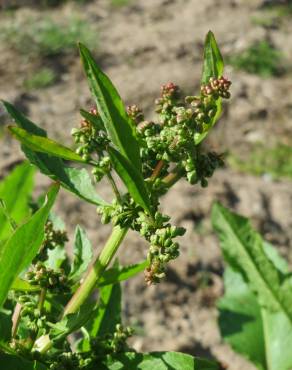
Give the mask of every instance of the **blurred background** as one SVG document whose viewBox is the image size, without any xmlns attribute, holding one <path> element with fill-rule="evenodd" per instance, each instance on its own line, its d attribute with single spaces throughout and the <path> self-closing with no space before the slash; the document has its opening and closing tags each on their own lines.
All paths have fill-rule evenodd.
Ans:
<svg viewBox="0 0 292 370">
<path fill-rule="evenodd" d="M 251 218 L 253 224 L 266 240 L 274 244 L 282 255 L 292 262 L 292 40 L 292 1 L 232 0 L 0 0 L 0 97 L 13 103 L 35 122 L 46 129 L 51 137 L 71 145 L 70 130 L 79 123 L 78 108 L 90 108 L 93 104 L 79 60 L 76 44 L 80 40 L 92 50 L 98 63 L 113 80 L 126 104 L 138 104 L 149 118 L 153 117 L 154 100 L 159 95 L 160 85 L 171 81 L 179 85 L 185 93 L 193 95 L 198 92 L 202 63 L 202 53 L 205 34 L 210 28 L 215 34 L 226 64 L 225 75 L 232 80 L 232 99 L 225 105 L 222 117 L 205 144 L 210 148 L 226 154 L 226 167 L 216 172 L 206 190 L 183 183 L 177 184 L 163 200 L 162 209 L 171 216 L 174 224 L 186 227 L 188 231 L 181 241 L 181 256 L 169 268 L 166 281 L 157 286 L 146 288 L 142 275 L 125 284 L 124 315 L 126 323 L 133 326 L 136 333 L 130 343 L 138 350 L 176 350 L 219 360 L 232 370 L 252 370 L 252 366 L 232 351 L 220 338 L 217 322 L 216 300 L 223 295 L 223 265 L 218 242 L 212 231 L 210 220 L 210 209 L 213 202 L 219 200 L 232 209 Z M 63 192 L 56 209 L 66 222 L 70 234 L 77 223 L 84 227 L 97 251 L 107 237 L 108 228 L 100 225 L 94 206 L 82 204 L 70 194 Z M 4 128 L 9 119 L 0 105 L 0 178 L 23 158 L 18 144 L 10 139 Z M 133 232 L 125 241 L 121 258 L 122 262 L 134 263 L 146 255 L 147 247 Z M 49 182 L 39 175 L 36 187 L 40 192 Z M 107 197 L 108 188 L 101 183 L 98 191 Z"/>
</svg>

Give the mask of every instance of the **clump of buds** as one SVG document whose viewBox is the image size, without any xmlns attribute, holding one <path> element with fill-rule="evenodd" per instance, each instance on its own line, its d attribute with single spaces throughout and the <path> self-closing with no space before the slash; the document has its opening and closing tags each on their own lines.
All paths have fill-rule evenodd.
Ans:
<svg viewBox="0 0 292 370">
<path fill-rule="evenodd" d="M 143 121 L 144 121 L 144 115 L 141 109 L 136 105 L 131 105 L 126 108 L 128 109 L 126 109 L 129 116 L 136 124 L 138 124 Z"/>
<path fill-rule="evenodd" d="M 106 133 L 87 119 L 82 118 L 80 128 L 72 128 L 71 134 L 74 138 L 75 143 L 80 145 L 76 148 L 76 153 L 83 157 L 86 160 L 90 160 L 93 153 L 102 153 L 106 148 L 110 141 Z M 88 112 L 101 122 L 97 109 L 93 108 Z M 102 127 L 102 124 L 99 125 Z"/>
<path fill-rule="evenodd" d="M 231 85 L 231 81 L 230 81 L 226 78 L 222 76 L 218 78 L 211 77 L 208 84 L 204 85 L 201 86 L 201 91 L 202 95 L 207 96 L 212 96 L 215 98 L 219 97 L 226 98 L 226 99 L 230 98 L 230 94 L 229 89 Z"/>
<path fill-rule="evenodd" d="M 34 266 L 34 268 L 26 273 L 26 278 L 31 285 L 37 285 L 43 288 L 49 289 L 51 291 L 60 292 L 64 291 L 68 291 L 68 282 L 64 270 L 61 269 L 57 271 L 47 267 L 43 263 L 39 262 Z"/>
<path fill-rule="evenodd" d="M 65 230 L 59 230 L 55 229 L 52 221 L 47 221 L 46 225 L 45 226 L 45 236 L 44 241 L 38 254 L 35 258 L 34 261 L 45 261 L 48 257 L 48 250 L 52 250 L 58 246 L 59 246 L 63 247 L 68 240 L 68 238 L 67 234 Z"/>
<path fill-rule="evenodd" d="M 133 329 L 129 327 L 124 327 L 120 324 L 117 324 L 114 333 L 92 339 L 90 344 L 97 359 L 105 356 L 106 355 L 116 354 L 120 352 L 126 351 L 128 347 L 126 343 L 127 339 L 133 335 Z"/>
</svg>

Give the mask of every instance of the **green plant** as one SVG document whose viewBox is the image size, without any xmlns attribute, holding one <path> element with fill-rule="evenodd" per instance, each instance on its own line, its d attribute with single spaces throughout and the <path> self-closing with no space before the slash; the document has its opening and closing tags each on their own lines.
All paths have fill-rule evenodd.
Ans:
<svg viewBox="0 0 292 370">
<path fill-rule="evenodd" d="M 111 0 L 111 4 L 114 6 L 119 7 L 124 6 L 129 4 L 132 0 Z"/>
<path fill-rule="evenodd" d="M 30 369 L 151 369 L 218 369 L 217 364 L 180 353 L 173 352 L 137 353 L 127 346 L 126 341 L 132 332 L 130 328 L 123 327 L 121 321 L 121 283 L 145 269 L 145 282 L 150 285 L 159 282 L 164 277 L 168 262 L 179 256 L 179 244 L 174 240 L 186 232 L 183 228 L 170 225 L 170 216 L 161 214 L 159 210 L 159 199 L 179 180 L 184 178 L 191 184 L 200 184 L 205 187 L 216 168 L 222 164 L 221 156 L 213 152 L 205 152 L 200 145 L 220 116 L 222 98 L 229 98 L 230 81 L 223 77 L 223 61 L 213 34 L 209 32 L 205 41 L 203 74 L 200 95 L 183 97 L 177 85 L 170 83 L 163 86 L 160 97 L 156 100 L 157 122 L 145 120 L 142 111 L 134 105 L 125 109 L 122 101 L 111 81 L 98 67 L 88 49 L 80 43 L 81 60 L 97 107 L 89 111 L 81 110 L 82 119 L 81 126 L 71 131 L 77 147 L 74 151 L 48 138 L 46 133 L 8 103 L 4 101 L 4 106 L 17 125 L 9 127 L 10 133 L 21 142 L 23 151 L 31 163 L 54 181 L 45 198 L 35 202 L 32 214 L 25 207 L 26 222 L 15 217 L 11 191 L 8 184 L 11 177 L 4 182 L 2 215 L 6 226 L 0 254 L 0 302 L 3 328 L 0 332 L 0 360 L 2 365 Z M 112 231 L 100 254 L 94 260 L 90 243 L 84 230 L 77 225 L 75 234 L 73 263 L 68 260 L 64 248 L 67 239 L 63 224 L 51 213 L 60 185 L 83 200 L 96 205 L 103 223 L 113 223 Z M 130 266 L 121 266 L 116 262 L 109 267 L 129 229 L 133 229 L 150 243 L 146 260 Z M 87 170 L 88 165 L 97 184 L 104 176 L 112 187 L 114 198 L 110 204 L 97 195 Z M 113 171 L 122 179 L 127 191 L 118 188 L 114 179 Z M 67 166 L 65 160 L 79 163 L 78 167 Z M 67 338 L 72 332 L 79 335 L 70 339 L 71 346 Z M 15 179 L 14 186 L 21 186 Z M 99 294 L 93 294 L 97 289 Z"/>
<path fill-rule="evenodd" d="M 55 73 L 52 69 L 44 67 L 34 73 L 34 75 L 24 80 L 24 87 L 29 90 L 44 88 L 45 88 L 54 84 L 56 80 L 57 77 Z"/>
<path fill-rule="evenodd" d="M 224 259 L 227 265 L 224 275 L 225 295 L 219 302 L 219 324 L 222 336 L 236 351 L 242 354 L 255 364 L 259 370 L 288 370 L 292 368 L 292 355 L 290 350 L 292 343 L 292 279 L 287 264 L 278 254 L 275 248 L 263 241 L 261 237 L 251 226 L 248 219 L 233 213 L 217 203 L 213 208 L 212 217 L 213 225 L 220 239 Z"/>
<path fill-rule="evenodd" d="M 228 58 L 228 62 L 237 69 L 241 69 L 246 71 L 250 73 L 259 75 L 263 77 L 267 77 L 280 75 L 283 71 L 282 53 L 278 50 L 267 41 L 260 41 L 256 42 L 240 53 L 232 55 Z"/>
<path fill-rule="evenodd" d="M 59 22 L 50 17 L 40 19 L 34 18 L 26 18 L 16 22 L 11 22 L 1 27 L 1 34 L 0 38 L 7 43 L 15 50 L 21 54 L 39 58 L 48 57 L 52 57 L 61 54 L 67 54 L 74 53 L 76 48 L 76 40 L 83 42 L 95 48 L 97 47 L 96 42 L 96 29 L 81 17 L 72 15 Z"/>
<path fill-rule="evenodd" d="M 245 160 L 240 159 L 233 155 L 228 156 L 228 162 L 232 167 L 241 171 L 250 173 L 256 175 L 262 175 L 266 174 L 270 176 L 275 179 L 284 178 L 292 178 L 292 148 L 288 145 L 279 144 L 271 148 L 268 148 L 262 145 L 257 145 L 252 148 L 247 159 Z"/>
</svg>

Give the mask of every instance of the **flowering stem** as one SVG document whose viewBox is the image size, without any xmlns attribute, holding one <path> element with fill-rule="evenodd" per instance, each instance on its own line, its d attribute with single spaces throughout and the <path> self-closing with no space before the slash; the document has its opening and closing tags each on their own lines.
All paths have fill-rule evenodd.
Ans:
<svg viewBox="0 0 292 370">
<path fill-rule="evenodd" d="M 121 197 L 120 193 L 112 176 L 110 172 L 107 175 L 107 177 L 111 185 L 117 199 L 121 204 Z"/>
<path fill-rule="evenodd" d="M 92 265 L 83 281 L 71 299 L 66 306 L 63 315 L 64 316 L 68 314 L 77 312 L 80 307 L 87 299 L 92 292 L 95 287 L 97 282 L 117 251 L 125 236 L 129 228 L 120 228 L 119 226 L 115 226 L 113 229 L 111 234 L 100 254 Z"/>
</svg>

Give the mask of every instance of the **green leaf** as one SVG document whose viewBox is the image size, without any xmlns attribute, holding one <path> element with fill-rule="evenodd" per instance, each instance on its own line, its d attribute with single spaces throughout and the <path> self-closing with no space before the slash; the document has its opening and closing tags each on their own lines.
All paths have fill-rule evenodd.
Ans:
<svg viewBox="0 0 292 370">
<path fill-rule="evenodd" d="M 212 218 L 213 226 L 220 237 L 221 246 L 224 256 L 228 263 L 242 273 L 252 290 L 257 294 L 260 305 L 274 311 L 283 311 L 292 324 L 292 290 L 291 277 L 278 270 L 268 257 L 264 249 L 264 244 L 259 234 L 253 230 L 248 219 L 231 212 L 219 204 L 214 204 L 212 212 Z"/>
<path fill-rule="evenodd" d="M 12 322 L 12 314 L 10 311 L 6 310 L 0 310 L 0 342 L 9 342 L 11 338 Z"/>
<path fill-rule="evenodd" d="M 39 291 L 40 289 L 40 287 L 36 285 L 32 285 L 28 282 L 18 277 L 16 277 L 11 286 L 10 289 L 16 291 L 24 291 L 28 292 Z"/>
<path fill-rule="evenodd" d="M 219 310 L 219 325 L 221 334 L 225 341 L 230 344 L 235 351 L 242 354 L 255 364 L 260 370 L 266 370 L 266 357 L 265 348 L 264 331 L 260 307 L 257 302 L 256 298 L 240 274 L 235 272 L 230 266 L 224 271 L 224 279 L 225 295 L 219 302 L 218 306 Z"/>
<path fill-rule="evenodd" d="M 9 218 L 6 217 L 4 212 L 0 214 L 0 239 L 3 240 L 8 238 L 13 233 L 13 229 L 10 223 L 10 218 L 17 224 L 19 224 L 25 220 L 30 214 L 29 200 L 33 189 L 33 183 L 34 169 L 28 162 L 24 162 L 13 170 L 0 184 L 0 198 L 4 201 L 5 211 L 9 216 Z"/>
<path fill-rule="evenodd" d="M 151 207 L 148 190 L 146 186 L 145 182 L 142 176 L 136 169 L 131 162 L 126 159 L 123 155 L 113 148 L 109 146 L 108 151 L 109 155 L 114 168 L 124 183 L 128 190 L 131 196 L 132 196 L 136 203 L 140 205 L 148 214 L 152 214 Z"/>
<path fill-rule="evenodd" d="M 5 354 L 0 352 L 0 359 L 1 367 L 6 370 L 43 370 L 48 369 L 47 367 L 40 363 L 36 361 L 29 361 L 19 357 L 15 355 L 11 355 Z"/>
<path fill-rule="evenodd" d="M 98 285 L 99 287 L 120 282 L 124 280 L 127 280 L 133 277 L 144 270 L 148 265 L 149 262 L 146 260 L 140 263 L 122 267 L 113 267 L 105 271 L 100 279 L 99 278 Z"/>
<path fill-rule="evenodd" d="M 219 305 L 220 314 L 219 321 L 222 336 L 235 350 L 249 358 L 260 370 L 286 370 L 292 368 L 292 358 L 291 351 L 284 349 L 292 347 L 292 325 L 289 308 L 289 304 L 291 297 L 291 276 L 288 272 L 287 263 L 281 258 L 273 247 L 263 241 L 260 237 L 251 227 L 247 219 L 232 213 L 220 205 L 215 205 L 212 214 L 213 224 L 220 237 L 224 257 L 229 266 L 224 275 L 225 289 L 225 296 L 220 300 Z"/>
<path fill-rule="evenodd" d="M 41 172 L 55 181 L 59 181 L 62 186 L 74 194 L 90 203 L 97 205 L 108 205 L 105 201 L 97 195 L 95 189 L 92 184 L 91 179 L 88 173 L 85 169 L 79 169 L 66 166 L 60 158 L 59 158 L 42 153 L 33 151 L 24 146 L 21 147 L 23 151 L 31 163 L 38 167 Z M 15 121 L 18 126 L 33 134 L 46 137 L 46 132 L 29 120 L 12 105 L 10 103 L 3 101 L 3 103 L 7 111 Z"/>
<path fill-rule="evenodd" d="M 219 366 L 215 363 L 207 360 L 199 359 L 193 357 L 187 354 L 176 352 L 155 352 L 142 354 L 133 352 L 128 352 L 117 356 L 112 363 L 108 365 L 108 370 L 179 370 L 219 370 Z"/>
<path fill-rule="evenodd" d="M 82 274 L 86 271 L 88 266 L 90 263 L 93 256 L 91 243 L 87 237 L 85 231 L 78 224 L 75 230 L 74 245 L 74 258 L 72 268 L 70 273 L 70 277 L 74 280 L 79 279 Z"/>
<path fill-rule="evenodd" d="M 90 113 L 82 109 L 80 111 L 81 116 L 87 121 L 91 123 L 94 128 L 98 131 L 99 130 L 105 131 L 105 128 L 103 123 L 100 117 L 96 115 Z"/>
<path fill-rule="evenodd" d="M 93 302 L 91 303 L 87 303 L 86 305 L 82 305 L 78 311 L 78 312 L 66 315 L 63 319 L 55 324 L 51 324 L 52 330 L 51 328 L 50 336 L 52 340 L 57 341 L 64 338 L 70 334 L 78 330 L 87 323 L 87 321 L 91 318 L 94 313 L 94 309 L 97 304 Z"/>
<path fill-rule="evenodd" d="M 215 38 L 214 34 L 209 30 L 206 37 L 204 47 L 204 57 L 202 77 L 201 82 L 206 85 L 211 77 L 217 78 L 222 76 L 223 72 L 224 64 L 223 59 Z"/>
<path fill-rule="evenodd" d="M 138 142 L 136 136 L 135 125 L 126 112 L 124 105 L 116 89 L 108 77 L 100 70 L 88 49 L 84 45 L 79 44 L 81 58 L 83 65 L 89 84 L 92 94 L 96 102 L 98 112 L 111 139 L 118 149 L 133 165 L 140 174 L 142 167 Z"/>
<path fill-rule="evenodd" d="M 43 206 L 25 223 L 16 230 L 4 245 L 1 245 L 0 254 L 0 279 L 1 283 L 0 288 L 0 306 L 1 308 L 7 296 L 9 290 L 15 279 L 20 273 L 23 270 L 29 265 L 34 257 L 37 253 L 40 247 L 44 237 L 44 227 L 49 214 L 50 210 L 53 205 L 60 186 L 54 184 L 47 194 L 47 198 Z"/>
<path fill-rule="evenodd" d="M 69 148 L 66 147 L 52 140 L 45 137 L 41 136 L 34 135 L 23 129 L 16 126 L 7 126 L 12 135 L 18 140 L 25 146 L 34 151 L 44 153 L 58 157 L 68 160 L 84 163 L 87 162 L 83 158 Z"/>
<path fill-rule="evenodd" d="M 224 67 L 224 62 L 215 38 L 213 33 L 210 30 L 207 35 L 205 40 L 204 51 L 204 59 L 202 76 L 201 81 L 202 84 L 207 84 L 212 76 L 216 78 L 222 76 Z M 217 111 L 216 114 L 208 125 L 207 130 L 201 133 L 195 133 L 195 140 L 196 146 L 203 141 L 210 131 L 212 127 L 216 124 L 221 115 L 222 109 L 222 99 L 218 98 L 216 102 Z"/>
<path fill-rule="evenodd" d="M 107 334 L 116 332 L 115 331 L 117 323 L 118 325 L 121 321 L 121 288 L 119 283 L 105 286 L 99 290 L 100 298 L 98 306 L 93 315 L 92 318 L 85 326 L 91 337 L 101 336 Z"/>
</svg>

